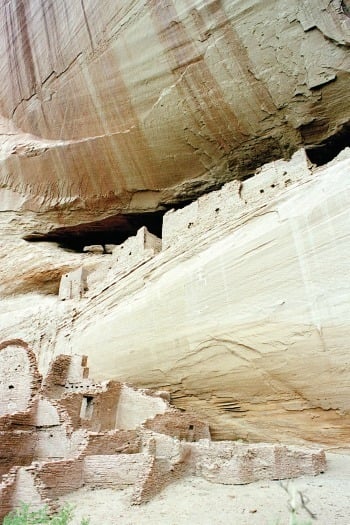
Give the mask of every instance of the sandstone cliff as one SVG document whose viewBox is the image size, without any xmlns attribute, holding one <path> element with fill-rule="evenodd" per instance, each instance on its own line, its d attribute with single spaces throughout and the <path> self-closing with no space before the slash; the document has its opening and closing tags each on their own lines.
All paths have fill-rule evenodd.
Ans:
<svg viewBox="0 0 350 525">
<path fill-rule="evenodd" d="M 316 3 L 292 0 L 229 0 L 125 1 L 117 4 L 110 0 L 10 1 L 0 0 L 0 120 L 1 138 L 0 179 L 0 209 L 32 213 L 33 230 L 45 231 L 53 225 L 77 224 L 123 210 L 152 210 L 165 204 L 191 199 L 223 182 L 252 174 L 257 166 L 274 159 L 287 156 L 304 144 L 317 161 L 325 161 L 346 142 L 350 111 L 349 68 L 350 21 L 348 0 L 323 0 Z"/>
<path fill-rule="evenodd" d="M 240 0 L 115 1 L 0 0 L 0 300 L 0 340 L 21 338 L 33 347 L 43 371 L 53 356 L 71 351 L 89 355 L 94 375 L 130 381 L 140 386 L 168 388 L 177 407 L 194 408 L 210 422 L 213 437 L 296 442 L 311 441 L 336 447 L 347 442 L 350 418 L 347 336 L 349 325 L 347 260 L 349 249 L 349 150 L 335 157 L 347 144 L 350 125 L 349 54 L 350 34 L 349 1 Z M 152 244 L 144 226 L 163 239 Z M 106 243 L 123 243 L 120 247 L 106 248 Z M 83 252 L 85 244 L 99 245 Z M 192 202 L 184 209 L 168 210 Z M 52 241 L 29 244 L 27 240 Z"/>
<path fill-rule="evenodd" d="M 255 176 L 242 183 L 235 181 L 180 210 L 166 213 L 163 225 L 162 251 L 144 235 L 131 238 L 110 254 L 72 253 L 44 244 L 16 244 L 24 259 L 18 268 L 11 268 L 11 259 L 7 258 L 7 274 L 14 276 L 11 295 L 2 293 L 1 332 L 4 339 L 19 337 L 28 341 L 39 357 L 40 368 L 44 371 L 52 356 L 64 352 L 88 354 L 92 373 L 99 378 L 109 377 L 138 385 L 169 390 L 174 404 L 181 408 L 195 410 L 209 421 L 214 439 L 241 438 L 256 441 L 314 442 L 332 447 L 346 446 L 350 419 L 347 335 L 349 323 L 347 262 L 349 250 L 349 182 L 350 158 L 348 149 L 326 167 L 311 167 L 303 151 L 296 153 L 290 162 L 278 161 L 263 167 Z M 60 299 L 46 283 L 44 276 L 49 264 L 64 275 Z M 87 290 L 81 285 L 70 287 L 81 274 L 75 270 L 82 266 L 87 270 Z"/>
</svg>

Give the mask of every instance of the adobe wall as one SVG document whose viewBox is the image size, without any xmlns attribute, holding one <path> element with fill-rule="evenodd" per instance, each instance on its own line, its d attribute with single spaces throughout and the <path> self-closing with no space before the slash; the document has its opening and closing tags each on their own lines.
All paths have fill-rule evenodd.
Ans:
<svg viewBox="0 0 350 525">
<path fill-rule="evenodd" d="M 133 454 L 141 452 L 141 440 L 139 431 L 133 430 L 115 430 L 104 433 L 89 433 L 87 444 L 84 450 L 84 454 L 87 456 L 106 455 L 110 455 L 122 453 L 123 454 Z"/>
<path fill-rule="evenodd" d="M 12 500 L 11 502 L 13 507 L 18 506 L 22 504 L 22 502 L 28 504 L 33 508 L 38 507 L 42 507 L 46 502 L 41 493 L 39 484 L 35 483 L 35 479 L 31 471 L 30 467 L 22 467 L 17 470 L 16 476 L 16 481 L 12 495 Z"/>
<path fill-rule="evenodd" d="M 190 442 L 202 439 L 210 439 L 210 434 L 209 425 L 205 422 L 201 421 L 195 414 L 187 413 L 180 413 L 168 412 L 161 415 L 157 415 L 153 418 L 146 421 L 143 425 L 144 428 L 160 434 L 163 434 L 171 436 L 181 440 L 189 441 Z"/>
<path fill-rule="evenodd" d="M 70 272 L 64 273 L 61 277 L 58 298 L 63 301 L 74 300 L 79 300 L 85 296 L 88 297 L 92 294 L 100 293 L 106 284 L 112 282 L 117 278 L 120 278 L 136 268 L 150 259 L 160 252 L 162 248 L 162 240 L 148 231 L 146 227 L 141 227 L 135 236 L 131 236 L 123 243 L 119 245 L 98 245 L 84 248 L 84 251 L 100 254 L 102 257 L 98 265 L 93 265 L 93 270 L 88 272 L 86 267 L 82 266 Z"/>
<path fill-rule="evenodd" d="M 96 488 L 135 486 L 131 503 L 139 504 L 147 501 L 169 483 L 187 474 L 198 475 L 217 483 L 246 483 L 260 479 L 280 479 L 294 477 L 304 474 L 317 474 L 325 469 L 325 452 L 275 445 L 248 445 L 231 442 L 210 442 L 209 425 L 194 414 L 180 412 L 169 405 L 164 392 L 154 393 L 133 388 L 115 381 L 96 383 L 88 379 L 85 358 L 59 356 L 50 368 L 41 392 L 35 362 L 26 346 L 18 344 L 15 353 L 9 353 L 10 360 L 19 355 L 23 361 L 14 360 L 17 367 L 10 380 L 24 379 L 31 381 L 35 376 L 33 397 L 30 410 L 18 413 L 27 426 L 21 431 L 12 423 L 17 414 L 2 415 L 1 420 L 8 422 L 8 427 L 0 433 L 0 474 L 4 473 L 0 487 L 0 519 L 13 507 L 23 501 L 34 506 L 41 506 L 46 503 L 53 509 L 55 499 L 84 486 Z M 6 350 L 15 347 L 9 343 L 0 346 L 2 355 L 7 356 Z M 56 387 L 60 389 L 61 397 L 49 398 Z M 26 362 L 21 352 L 28 356 L 29 365 L 18 367 L 18 363 Z M 9 380 L 6 370 L 2 368 L 1 380 Z"/>
<path fill-rule="evenodd" d="M 72 447 L 72 443 L 70 437 L 67 433 L 66 427 L 62 425 L 58 426 L 45 428 L 37 428 L 35 432 L 36 436 L 36 446 L 34 452 L 36 460 L 57 460 L 66 458 L 70 456 Z"/>
<path fill-rule="evenodd" d="M 83 459 L 78 458 L 44 463 L 33 470 L 36 482 L 42 487 L 41 492 L 43 496 L 48 499 L 54 499 L 74 491 L 83 486 Z"/>
<path fill-rule="evenodd" d="M 3 519 L 13 508 L 12 498 L 15 490 L 16 480 L 16 475 L 19 467 L 13 467 L 10 472 L 2 477 L 2 481 L 0 484 L 0 523 Z"/>
<path fill-rule="evenodd" d="M 101 385 L 97 385 L 88 382 L 86 383 L 68 385 L 65 389 L 65 394 L 58 402 L 59 406 L 66 411 L 69 416 L 73 428 L 78 428 L 82 427 L 96 432 L 111 430 L 116 427 L 116 418 L 120 392 L 120 382 L 111 381 Z"/>
<path fill-rule="evenodd" d="M 173 448 L 168 457 L 164 456 L 156 457 L 157 444 L 155 435 L 149 442 L 148 449 L 146 453 L 147 461 L 145 466 L 142 470 L 135 484 L 132 499 L 132 504 L 140 504 L 148 502 L 166 486 L 182 477 L 193 473 L 190 460 L 191 454 L 191 448 L 187 446 L 184 442 L 181 443 L 176 440 L 173 444 Z"/>
<path fill-rule="evenodd" d="M 83 474 L 84 484 L 94 488 L 123 488 L 129 485 L 133 485 L 147 465 L 147 457 L 142 453 L 128 454 L 87 456 L 84 460 Z"/>
<path fill-rule="evenodd" d="M 61 396 L 63 392 L 65 386 L 67 382 L 68 375 L 71 362 L 71 356 L 67 355 L 59 355 L 50 363 L 45 379 L 44 377 L 42 389 L 43 394 L 51 398 L 57 398 Z"/>
<path fill-rule="evenodd" d="M 82 389 L 92 384 L 88 378 L 89 372 L 87 365 L 87 356 L 59 354 L 50 364 L 42 385 L 42 393 L 46 396 L 54 399 L 59 398 L 68 390 L 74 392 L 78 389 Z"/>
<path fill-rule="evenodd" d="M 114 269 L 118 271 L 128 270 L 139 263 L 148 259 L 161 251 L 162 241 L 157 237 L 149 232 L 146 227 L 142 227 L 138 231 L 136 235 L 128 238 L 124 243 L 115 247 L 112 256 Z"/>
<path fill-rule="evenodd" d="M 197 239 L 198 235 L 205 233 L 209 235 L 212 230 L 234 221 L 258 206 L 265 206 L 271 203 L 274 197 L 280 194 L 286 187 L 311 175 L 308 159 L 304 150 L 300 150 L 292 156 L 291 161 L 278 160 L 265 165 L 252 177 L 243 182 L 235 181 L 226 184 L 219 190 L 205 195 L 182 209 L 170 211 L 164 215 L 163 222 L 162 241 L 163 249 L 176 246 L 186 248 L 186 244 L 195 244 Z"/>
<path fill-rule="evenodd" d="M 107 284 L 121 278 L 161 252 L 171 247 L 177 247 L 184 251 L 188 247 L 196 244 L 200 235 L 212 235 L 217 228 L 223 229 L 254 209 L 271 204 L 273 198 L 290 185 L 311 175 L 310 164 L 304 150 L 298 150 L 289 161 L 281 160 L 275 161 L 265 165 L 257 171 L 255 175 L 245 181 L 235 181 L 225 184 L 220 190 L 204 195 L 184 208 L 167 212 L 163 217 L 162 240 L 149 232 L 146 227 L 140 228 L 135 236 L 130 237 L 122 244 L 109 247 L 107 259 L 88 275 L 86 270 L 82 267 L 62 275 L 59 293 L 60 300 L 81 299 L 89 288 L 88 295 L 96 294 L 102 291 Z M 105 253 L 101 244 L 101 253 Z"/>
<path fill-rule="evenodd" d="M 35 355 L 27 346 L 24 342 L 17 340 L 1 342 L 0 349 L 0 416 L 12 414 L 25 411 L 30 407 L 31 400 L 38 391 L 41 381 L 41 377 L 37 368 Z"/>
<path fill-rule="evenodd" d="M 14 465 L 20 466 L 25 465 L 29 465 L 33 460 L 35 456 L 35 451 L 37 444 L 37 438 L 33 430 L 10 430 L 6 431 L 0 431 L 0 476 L 9 472 Z"/>
<path fill-rule="evenodd" d="M 163 399 L 159 397 L 154 397 L 146 394 L 141 390 L 137 390 L 127 385 L 123 385 L 121 389 L 116 420 L 116 428 L 123 429 L 130 429 L 135 428 L 140 425 L 146 420 L 154 417 L 158 414 L 164 414 L 169 408 L 168 403 Z"/>
<path fill-rule="evenodd" d="M 34 421 L 35 426 L 43 428 L 46 427 L 51 427 L 60 425 L 61 421 L 60 420 L 60 416 L 58 408 L 52 402 L 45 398 L 40 398 L 37 403 Z"/>
<path fill-rule="evenodd" d="M 278 160 L 265 165 L 258 170 L 254 176 L 244 181 L 235 181 L 227 183 L 219 190 L 204 195 L 184 208 L 167 212 L 163 217 L 162 240 L 149 232 L 146 227 L 140 228 L 135 236 L 130 237 L 122 244 L 109 246 L 107 252 L 99 245 L 102 260 L 88 273 L 86 268 L 82 267 L 62 275 L 59 293 L 60 300 L 78 300 L 84 297 L 96 296 L 117 280 L 124 277 L 166 249 L 173 248 L 185 252 L 188 248 L 196 245 L 201 236 L 210 237 L 230 229 L 235 222 L 243 220 L 244 216 L 259 208 L 271 205 L 275 197 L 280 197 L 282 192 L 291 185 L 312 176 L 311 166 L 305 151 L 301 149 L 295 153 L 289 161 Z"/>
<path fill-rule="evenodd" d="M 204 440 L 191 445 L 192 451 L 191 462 L 197 474 L 214 483 L 231 484 L 244 484 L 263 479 L 270 479 L 277 480 L 296 477 L 304 475 L 316 475 L 326 470 L 326 458 L 323 450 L 281 445 L 261 444 L 246 444 L 227 441 L 219 442 L 212 442 L 208 440 Z"/>
<path fill-rule="evenodd" d="M 76 299 L 80 299 L 84 294 L 87 289 L 87 275 L 85 267 L 80 267 L 77 269 L 66 273 L 62 275 L 59 288 L 59 299 L 64 300 Z"/>
</svg>

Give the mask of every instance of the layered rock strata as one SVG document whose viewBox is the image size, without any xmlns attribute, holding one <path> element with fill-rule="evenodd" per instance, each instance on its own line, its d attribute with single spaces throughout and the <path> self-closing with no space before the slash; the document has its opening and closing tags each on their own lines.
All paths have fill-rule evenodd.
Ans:
<svg viewBox="0 0 350 525">
<path fill-rule="evenodd" d="M 120 4 L 106 0 L 57 1 L 29 0 L 25 2 L 0 0 L 0 71 L 2 80 L 0 90 L 0 209 L 29 215 L 36 231 L 44 232 L 54 226 L 72 225 L 97 219 L 123 210 L 136 211 L 152 210 L 171 203 L 188 201 L 228 180 L 249 176 L 261 163 L 290 155 L 301 145 L 307 146 L 315 160 L 324 162 L 347 143 L 350 115 L 349 68 L 350 17 L 347 0 L 323 0 L 314 5 L 307 1 L 225 0 L 125 1 Z"/>
<path fill-rule="evenodd" d="M 202 415 L 207 414 L 216 439 L 239 437 L 255 439 L 309 440 L 331 445 L 346 444 L 350 421 L 347 334 L 349 324 L 347 262 L 349 247 L 349 155 L 330 166 L 310 172 L 298 162 L 294 177 L 300 177 L 300 182 L 293 182 L 293 163 L 281 165 L 275 164 L 241 185 L 230 185 L 165 218 L 163 243 L 166 248 L 161 257 L 111 286 L 94 300 L 94 327 L 89 327 L 92 311 L 88 310 L 76 319 L 68 339 L 75 348 L 88 353 L 94 372 L 104 376 L 107 362 L 109 372 L 139 384 L 170 388 L 174 402 L 182 408 L 195 407 Z"/>
<path fill-rule="evenodd" d="M 207 195 L 183 209 L 168 213 L 164 218 L 162 248 L 159 253 L 159 241 L 150 252 L 144 232 L 104 255 L 67 253 L 51 247 L 57 258 L 76 258 L 72 270 L 84 266 L 87 270 L 87 291 L 63 302 L 55 295 L 20 293 L 22 282 L 17 282 L 17 294 L 2 300 L 0 321 L 4 338 L 20 337 L 28 341 L 38 356 L 41 369 L 45 370 L 54 355 L 69 352 L 88 354 L 93 373 L 98 379 L 108 378 L 129 381 L 139 386 L 170 390 L 173 404 L 183 409 L 195 408 L 199 415 L 209 422 L 213 439 L 243 438 L 253 441 L 276 441 L 290 443 L 314 442 L 331 447 L 347 447 L 350 421 L 347 335 L 349 324 L 347 262 L 349 250 L 349 150 L 345 151 L 329 165 L 318 168 L 311 167 L 303 151 L 296 153 L 290 162 L 281 160 L 265 166 L 248 181 L 230 183 L 221 190 Z M 49 246 L 26 245 L 26 263 L 29 267 Z"/>
<path fill-rule="evenodd" d="M 53 510 L 56 498 L 85 486 L 96 488 L 109 487 L 120 489 L 134 484 L 133 504 L 146 502 L 166 484 L 185 475 L 198 475 L 219 483 L 247 483 L 259 479 L 283 479 L 306 474 L 317 475 L 327 467 L 323 450 L 310 450 L 293 447 L 265 445 L 251 446 L 229 442 L 211 443 L 208 425 L 192 414 L 179 412 L 169 405 L 166 392 L 153 393 L 135 389 L 115 381 L 96 383 L 88 378 L 88 371 L 85 357 L 61 355 L 54 360 L 44 380 L 40 376 L 33 353 L 23 341 L 13 340 L 0 343 L 0 380 L 1 392 L 0 411 L 0 519 L 22 502 L 35 506 L 46 504 Z"/>
</svg>

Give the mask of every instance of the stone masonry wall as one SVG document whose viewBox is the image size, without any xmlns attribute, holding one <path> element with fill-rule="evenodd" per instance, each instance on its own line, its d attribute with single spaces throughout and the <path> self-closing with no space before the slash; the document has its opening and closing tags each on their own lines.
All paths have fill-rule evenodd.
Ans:
<svg viewBox="0 0 350 525">
<path fill-rule="evenodd" d="M 18 350 L 23 362 L 26 358 L 29 364 L 16 370 L 11 377 L 14 383 L 24 380 L 30 385 L 35 378 L 29 410 L 18 412 L 24 425 L 20 431 L 16 422 L 16 414 L 2 414 L 0 430 L 0 474 L 2 478 L 0 485 L 0 520 L 13 508 L 24 502 L 36 507 L 46 504 L 54 511 L 56 499 L 85 485 L 92 488 L 112 487 L 118 490 L 133 484 L 132 504 L 145 503 L 169 483 L 186 475 L 200 475 L 217 483 L 246 483 L 257 479 L 293 477 L 307 473 L 317 474 L 325 469 L 325 457 L 322 450 L 310 451 L 293 447 L 266 445 L 245 445 L 232 442 L 211 443 L 208 424 L 192 413 L 183 413 L 171 407 L 164 392 L 152 393 L 113 381 L 96 383 L 86 377 L 86 359 L 72 356 L 68 359 L 59 356 L 52 365 L 40 389 L 35 360 L 29 349 L 23 344 L 12 344 L 0 345 L 0 355 L 7 357 L 6 350 L 15 348 L 15 353 L 8 353 L 11 365 Z M 2 366 L 0 380 L 8 380 L 7 369 Z M 18 407 L 26 409 L 28 401 L 25 397 L 25 404 Z"/>
<path fill-rule="evenodd" d="M 226 184 L 219 190 L 206 194 L 182 209 L 170 211 L 164 215 L 163 222 L 162 243 L 164 249 L 174 246 L 184 247 L 188 243 L 195 243 L 198 235 L 222 227 L 226 223 L 235 220 L 258 206 L 263 206 L 270 203 L 274 196 L 281 193 L 284 188 L 311 175 L 310 164 L 304 150 L 300 150 L 293 155 L 290 161 L 278 160 L 265 165 L 256 172 L 255 176 L 250 178 L 243 182 L 235 181 Z"/>
</svg>

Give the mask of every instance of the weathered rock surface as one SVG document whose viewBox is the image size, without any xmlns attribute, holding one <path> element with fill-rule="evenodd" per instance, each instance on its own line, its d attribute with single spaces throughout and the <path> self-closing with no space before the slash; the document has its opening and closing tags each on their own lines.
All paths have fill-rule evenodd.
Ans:
<svg viewBox="0 0 350 525">
<path fill-rule="evenodd" d="M 77 224 L 124 210 L 133 211 L 155 209 L 161 205 L 188 199 L 233 178 L 243 178 L 264 162 L 291 154 L 303 143 L 324 159 L 345 142 L 350 119 L 349 60 L 350 24 L 348 0 L 322 0 L 312 5 L 307 1 L 226 0 L 124 1 L 118 4 L 109 0 L 53 1 L 1 1 L 0 6 L 0 210 L 27 212 L 34 230 L 45 231 L 51 226 Z M 30 230 L 28 220 L 20 224 L 25 231 Z"/>
<path fill-rule="evenodd" d="M 350 248 L 349 208 L 350 194 L 350 160 L 349 155 L 329 166 L 318 170 L 292 185 L 288 174 L 276 177 L 273 167 L 240 185 L 240 195 L 229 188 L 199 202 L 195 220 L 192 204 L 188 209 L 188 224 L 185 228 L 182 210 L 173 214 L 174 227 L 178 224 L 177 238 L 163 253 L 164 263 L 157 259 L 116 283 L 89 304 L 95 304 L 77 318 L 69 335 L 65 332 L 64 344 L 68 339 L 74 349 L 88 354 L 94 373 L 114 375 L 138 384 L 169 388 L 175 403 L 184 408 L 192 406 L 209 418 L 215 438 L 229 438 L 307 440 L 330 444 L 347 443 L 350 421 L 348 355 L 349 301 L 348 256 Z M 217 202 L 223 192 L 222 204 L 241 203 L 242 208 L 226 217 Z M 288 182 L 285 191 L 277 187 Z"/>
<path fill-rule="evenodd" d="M 293 478 L 305 474 L 316 475 L 326 471 L 326 458 L 323 450 L 264 444 L 252 445 L 233 442 L 211 442 L 208 424 L 200 420 L 192 413 L 183 413 L 171 406 L 165 398 L 167 393 L 139 390 L 115 381 L 96 382 L 89 378 L 86 357 L 61 355 L 52 362 L 45 378 L 39 374 L 34 354 L 22 340 L 0 342 L 0 522 L 9 511 L 23 503 L 38 506 L 47 504 L 52 511 L 55 499 L 83 487 L 120 489 L 134 484 L 133 503 L 138 504 L 148 501 L 166 485 L 186 475 L 201 476 L 215 483 L 236 484 L 249 483 L 256 480 Z"/>
<path fill-rule="evenodd" d="M 302 151 L 295 154 L 291 162 L 279 161 L 263 167 L 255 176 L 242 183 L 235 181 L 180 210 L 170 212 L 164 217 L 162 248 L 150 254 L 145 241 L 141 246 L 138 235 L 106 255 L 75 254 L 50 246 L 57 265 L 69 257 L 72 270 L 87 265 L 87 289 L 83 297 L 62 301 L 44 288 L 41 295 L 30 293 L 17 270 L 8 265 L 6 270 L 18 276 L 17 291 L 3 299 L 0 320 L 2 338 L 24 338 L 38 355 L 41 369 L 45 369 L 52 356 L 65 352 L 88 354 L 93 375 L 99 379 L 109 377 L 138 385 L 169 390 L 173 404 L 184 409 L 193 408 L 209 422 L 214 439 L 242 438 L 256 441 L 313 442 L 333 447 L 347 447 L 350 422 L 348 354 L 349 309 L 348 258 L 349 248 L 350 155 L 348 149 L 327 166 L 312 169 Z M 48 247 L 40 243 L 29 245 L 21 241 L 26 247 L 24 262 L 28 271 L 40 264 L 38 254 L 46 252 L 43 267 L 49 262 Z"/>
</svg>

